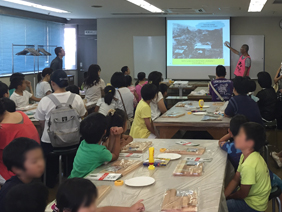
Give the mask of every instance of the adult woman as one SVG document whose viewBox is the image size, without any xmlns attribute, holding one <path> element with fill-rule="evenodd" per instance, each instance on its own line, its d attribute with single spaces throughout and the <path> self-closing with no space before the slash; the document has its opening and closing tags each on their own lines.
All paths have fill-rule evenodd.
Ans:
<svg viewBox="0 0 282 212">
<path fill-rule="evenodd" d="M 53 70 L 50 68 L 46 68 L 41 72 L 43 73 L 38 73 L 37 77 L 38 79 L 38 84 L 36 86 L 36 97 L 39 98 L 43 98 L 43 97 L 48 95 L 52 93 L 52 90 L 49 82 L 50 80 L 50 75 L 52 74 Z"/>
<path fill-rule="evenodd" d="M 157 95 L 155 99 L 150 103 L 152 116 L 152 120 L 154 120 L 159 117 L 159 116 L 167 111 L 167 109 L 165 105 L 162 93 L 159 91 Z M 162 73 L 155 71 L 154 71 L 150 73 L 148 77 L 148 82 L 157 86 L 158 90 L 159 90 L 159 85 L 162 80 Z"/>
<path fill-rule="evenodd" d="M 111 79 L 111 85 L 117 89 L 115 96 L 116 100 L 117 98 L 116 104 L 116 108 L 120 109 L 126 112 L 128 117 L 131 118 L 133 117 L 134 107 L 134 102 L 133 104 L 134 98 L 134 97 L 130 90 L 126 87 L 126 83 L 124 74 L 121 72 L 118 72 L 114 73 Z"/>
<path fill-rule="evenodd" d="M 100 77 L 101 69 L 99 65 L 95 64 L 89 66 L 87 77 L 84 83 L 85 99 L 86 97 L 87 102 L 90 102 L 97 103 L 100 98 L 101 98 L 103 93 L 103 89 L 105 88 L 105 84 L 104 80 L 100 79 Z"/>
<path fill-rule="evenodd" d="M 282 76 L 282 63 L 281 65 L 277 71 L 277 72 L 274 78 L 274 83 L 277 84 L 278 82 L 278 92 L 279 90 L 282 94 L 282 80 L 281 82 Z"/>
<path fill-rule="evenodd" d="M 20 111 L 14 112 L 11 113 L 6 110 L 6 106 L 4 100 L 0 98 L 0 154 L 0 184 L 2 184 L 7 180 L 11 178 L 14 174 L 8 171 L 4 164 L 3 165 L 2 157 L 3 151 L 6 146 L 12 141 L 16 138 L 22 137 L 26 137 L 35 140 L 39 143 L 40 143 L 40 141 L 38 133 L 35 127 L 26 114 Z"/>
</svg>

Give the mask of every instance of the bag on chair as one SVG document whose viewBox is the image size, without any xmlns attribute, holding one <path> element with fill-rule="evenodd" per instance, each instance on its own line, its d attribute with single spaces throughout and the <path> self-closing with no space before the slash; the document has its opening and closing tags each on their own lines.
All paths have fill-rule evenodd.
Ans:
<svg viewBox="0 0 282 212">
<path fill-rule="evenodd" d="M 72 104 L 74 100 L 75 96 L 75 94 L 71 94 L 67 102 L 68 103 L 60 103 L 58 99 L 52 94 L 51 94 L 46 97 L 50 98 L 55 105 L 56 107 L 51 111 L 51 115 L 49 120 L 48 123 L 48 127 L 47 131 L 51 141 L 51 143 L 53 147 L 65 147 L 72 146 L 80 143 L 80 135 L 79 131 L 80 125 L 80 118 L 76 110 L 72 108 Z"/>
</svg>

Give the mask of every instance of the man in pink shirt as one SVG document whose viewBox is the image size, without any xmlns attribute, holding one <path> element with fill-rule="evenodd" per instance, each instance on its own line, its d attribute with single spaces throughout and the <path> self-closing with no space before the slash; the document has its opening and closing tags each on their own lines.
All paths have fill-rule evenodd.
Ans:
<svg viewBox="0 0 282 212">
<path fill-rule="evenodd" d="M 226 48 L 227 47 L 234 53 L 238 55 L 240 57 L 235 70 L 234 73 L 235 76 L 243 76 L 241 77 L 249 76 L 249 74 L 251 66 L 251 58 L 249 54 L 248 55 L 249 47 L 247 44 L 243 44 L 240 50 L 240 52 L 231 47 L 229 43 L 227 41 L 225 44 Z"/>
</svg>

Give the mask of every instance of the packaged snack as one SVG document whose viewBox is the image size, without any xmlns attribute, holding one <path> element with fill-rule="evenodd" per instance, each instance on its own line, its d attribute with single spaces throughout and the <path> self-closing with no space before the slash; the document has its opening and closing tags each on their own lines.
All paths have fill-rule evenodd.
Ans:
<svg viewBox="0 0 282 212">
<path fill-rule="evenodd" d="M 180 112 L 168 112 L 166 113 L 162 116 L 160 117 L 165 118 L 178 118 L 186 115 L 184 114 L 186 113 Z"/>
<path fill-rule="evenodd" d="M 122 148 L 121 152 L 124 153 L 142 153 L 152 145 L 152 142 L 134 142 L 130 143 Z"/>
<path fill-rule="evenodd" d="M 161 208 L 161 211 L 168 212 L 173 212 L 177 211 L 182 212 L 196 212 L 198 211 L 197 207 L 198 203 L 198 199 L 197 192 L 193 190 L 182 190 L 170 189 L 165 192 L 165 193 Z"/>
<path fill-rule="evenodd" d="M 165 153 L 176 153 L 182 155 L 200 155 L 204 154 L 204 153 L 206 149 L 205 147 L 188 147 L 188 148 L 184 146 L 175 146 L 177 147 L 172 147 L 168 149 L 166 149 Z"/>
<path fill-rule="evenodd" d="M 122 174 L 122 176 L 124 176 L 138 168 L 138 167 L 142 165 L 142 161 L 135 160 L 131 160 L 123 159 L 122 160 L 118 160 L 108 165 L 104 170 L 100 171 L 100 173 L 111 173 Z"/>
<path fill-rule="evenodd" d="M 187 163 L 187 160 L 181 160 L 176 167 L 173 173 L 174 176 L 201 176 L 203 171 L 203 164 L 202 162 L 188 161 Z"/>
</svg>

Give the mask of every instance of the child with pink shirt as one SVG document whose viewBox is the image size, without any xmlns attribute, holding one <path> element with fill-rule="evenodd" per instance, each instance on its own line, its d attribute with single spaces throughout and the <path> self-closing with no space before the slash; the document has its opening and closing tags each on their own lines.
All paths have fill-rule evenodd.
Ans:
<svg viewBox="0 0 282 212">
<path fill-rule="evenodd" d="M 136 92 L 138 96 L 137 100 L 138 102 L 141 101 L 142 97 L 141 96 L 141 91 L 142 87 L 148 83 L 148 81 L 146 81 L 146 74 L 143 72 L 139 72 L 137 78 L 138 76 L 138 80 L 135 85 Z"/>
</svg>

